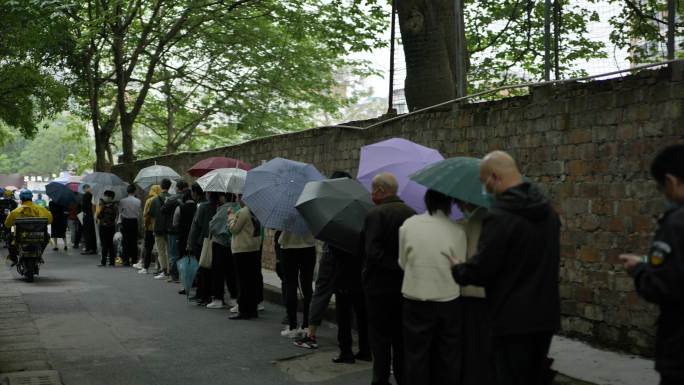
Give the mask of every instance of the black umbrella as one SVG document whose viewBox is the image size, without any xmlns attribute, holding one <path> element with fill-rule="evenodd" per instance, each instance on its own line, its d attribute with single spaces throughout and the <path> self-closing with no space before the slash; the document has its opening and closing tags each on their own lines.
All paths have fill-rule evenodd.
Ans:
<svg viewBox="0 0 684 385">
<path fill-rule="evenodd" d="M 46 185 L 46 193 L 50 198 L 54 202 L 62 206 L 67 207 L 72 203 L 76 202 L 76 197 L 74 192 L 70 189 L 64 185 L 58 182 L 52 182 Z"/>
<path fill-rule="evenodd" d="M 366 214 L 374 205 L 367 190 L 358 181 L 346 178 L 340 178 L 311 182 L 307 183 L 295 206 L 304 218 L 312 233 L 316 238 L 329 243 L 339 248 L 354 254 L 360 250 L 361 236 L 363 229 Z"/>
</svg>

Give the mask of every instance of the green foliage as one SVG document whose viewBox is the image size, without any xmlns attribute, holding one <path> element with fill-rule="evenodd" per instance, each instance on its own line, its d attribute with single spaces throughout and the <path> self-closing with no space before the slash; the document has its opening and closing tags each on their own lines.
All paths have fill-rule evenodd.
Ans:
<svg viewBox="0 0 684 385">
<path fill-rule="evenodd" d="M 544 25 L 545 1 L 516 0 L 512 1 L 486 0 L 466 0 L 465 5 L 465 14 L 470 68 L 468 73 L 471 93 L 477 92 L 501 85 L 543 79 L 544 69 Z M 590 40 L 587 35 L 588 22 L 598 20 L 598 14 L 570 1 L 559 0 L 562 5 L 561 33 L 559 58 L 561 77 L 568 77 L 586 75 L 577 65 L 578 60 L 606 57 L 603 43 Z M 588 0 L 593 3 L 599 0 Z"/>
<path fill-rule="evenodd" d="M 17 1 L 0 0 L 0 12 L 2 19 L 0 26 L 0 98 L 0 121 L 11 127 L 20 131 L 24 136 L 31 137 L 39 130 L 36 123 L 64 109 L 68 94 L 65 86 L 56 79 L 55 72 L 59 64 L 60 53 L 65 44 L 60 24 L 49 19 L 48 15 L 33 7 L 21 7 Z"/>
<path fill-rule="evenodd" d="M 50 121 L 46 121 L 42 123 L 45 128 L 39 130 L 33 139 L 30 140 L 16 136 L 13 141 L 0 148 L 0 173 L 20 173 L 42 175 L 56 174 L 60 171 L 68 169 L 75 169 L 79 174 L 93 166 L 94 156 L 92 149 L 93 145 L 92 140 L 89 136 L 84 122 L 72 115 L 63 114 Z"/>
</svg>

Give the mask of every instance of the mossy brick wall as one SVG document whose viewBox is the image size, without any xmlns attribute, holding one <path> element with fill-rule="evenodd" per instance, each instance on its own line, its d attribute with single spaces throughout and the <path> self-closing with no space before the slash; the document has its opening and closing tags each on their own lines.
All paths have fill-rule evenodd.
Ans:
<svg viewBox="0 0 684 385">
<path fill-rule="evenodd" d="M 623 271 L 617 256 L 624 252 L 646 253 L 663 201 L 649 177 L 648 169 L 650 161 L 659 148 L 684 140 L 684 84 L 681 70 L 660 69 L 618 79 L 535 88 L 526 96 L 466 105 L 457 111 L 438 111 L 411 116 L 369 129 L 318 128 L 285 135 L 264 138 L 241 144 L 198 153 L 178 153 L 114 167 L 114 172 L 130 181 L 140 168 L 156 163 L 170 166 L 182 173 L 197 161 L 209 156 L 227 156 L 241 159 L 256 165 L 277 156 L 312 163 L 326 175 L 337 169 L 356 172 L 361 146 L 392 137 L 402 137 L 439 150 L 446 156 L 480 156 L 498 148 L 508 151 L 519 161 L 524 173 L 547 191 L 563 220 L 562 240 L 561 289 L 564 334 L 585 339 L 598 345 L 644 354 L 652 354 L 657 309 L 638 298 L 631 279 Z M 272 244 L 269 240 L 265 246 L 265 266 L 273 267 Z M 376 121 L 351 123 L 366 127 Z"/>
</svg>

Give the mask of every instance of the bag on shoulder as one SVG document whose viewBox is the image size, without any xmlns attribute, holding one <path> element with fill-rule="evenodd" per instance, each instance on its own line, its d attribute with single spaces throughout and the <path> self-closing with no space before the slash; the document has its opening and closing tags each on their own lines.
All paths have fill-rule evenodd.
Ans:
<svg viewBox="0 0 684 385">
<path fill-rule="evenodd" d="M 210 269 L 213 261 L 212 244 L 211 237 L 203 239 L 202 249 L 199 262 L 199 266 L 205 268 Z"/>
<path fill-rule="evenodd" d="M 116 205 L 112 204 L 105 204 L 101 209 L 99 216 L 100 224 L 106 226 L 114 226 L 116 221 L 117 215 L 117 209 Z"/>
</svg>

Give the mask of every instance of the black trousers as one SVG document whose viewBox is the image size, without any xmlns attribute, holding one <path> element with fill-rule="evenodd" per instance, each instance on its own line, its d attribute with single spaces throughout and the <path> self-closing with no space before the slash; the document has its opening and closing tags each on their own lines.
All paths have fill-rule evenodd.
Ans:
<svg viewBox="0 0 684 385">
<path fill-rule="evenodd" d="M 275 270 L 278 277 L 281 281 L 281 296 L 282 304 L 285 306 L 287 302 L 286 287 L 285 278 L 285 274 L 282 261 L 282 250 L 278 242 L 278 236 L 274 240 L 274 251 L 276 258 Z"/>
<path fill-rule="evenodd" d="M 390 368 L 392 368 L 397 385 L 404 385 L 405 381 L 402 312 L 403 299 L 400 290 L 395 293 L 366 293 L 366 299 L 371 350 L 373 355 L 373 384 L 389 385 Z"/>
<path fill-rule="evenodd" d="M 231 298 L 238 298 L 238 290 L 233 257 L 229 246 L 225 246 L 212 241 L 212 257 L 211 280 L 211 294 L 213 298 L 223 300 L 224 298 L 225 287 L 227 286 Z"/>
<path fill-rule="evenodd" d="M 489 319 L 489 313 L 487 304 L 485 298 L 464 297 L 460 297 L 462 324 L 463 329 L 462 334 L 462 358 L 461 385 L 491 385 L 495 384 L 495 377 L 491 330 Z"/>
<path fill-rule="evenodd" d="M 153 231 L 145 231 L 144 244 L 143 264 L 145 269 L 149 269 L 152 259 L 152 253 L 155 243 L 155 239 Z"/>
<path fill-rule="evenodd" d="M 338 327 L 338 344 L 341 355 L 348 357 L 353 355 L 352 346 L 353 342 L 352 333 L 352 314 L 356 314 L 356 322 L 358 334 L 358 341 L 359 351 L 365 353 L 370 353 L 370 349 L 368 333 L 368 322 L 364 295 L 362 291 L 339 290 L 335 292 L 336 302 L 336 315 Z"/>
<path fill-rule="evenodd" d="M 106 264 L 108 258 L 109 260 L 109 265 L 115 265 L 116 251 L 114 247 L 113 239 L 115 232 L 115 226 L 105 226 L 101 225 L 99 228 L 99 232 L 101 245 L 101 264 Z"/>
<path fill-rule="evenodd" d="M 238 298 L 239 312 L 253 316 L 257 315 L 257 308 L 260 297 L 259 292 L 263 292 L 263 285 L 260 280 L 261 264 L 261 251 L 255 251 L 253 252 L 245 252 L 233 254 L 238 284 L 239 297 Z"/>
<path fill-rule="evenodd" d="M 494 337 L 493 341 L 494 347 L 494 355 L 497 385 L 540 385 L 548 370 L 546 360 L 553 335 L 553 332 L 540 332 L 536 333 Z"/>
<path fill-rule="evenodd" d="M 678 378 L 661 376 L 660 385 L 679 385 L 684 384 L 684 379 Z"/>
<path fill-rule="evenodd" d="M 124 264 L 136 263 L 138 258 L 138 248 L 137 244 L 138 232 L 138 220 L 135 218 L 122 218 L 122 243 L 123 252 L 122 259 Z"/>
<path fill-rule="evenodd" d="M 310 305 L 313 289 L 313 277 L 316 261 L 316 251 L 315 247 L 307 247 L 309 248 L 289 249 L 281 249 L 286 289 L 286 307 L 289 325 L 291 329 L 297 328 L 298 283 L 300 285 L 303 296 L 303 317 L 302 328 L 308 327 Z"/>
<path fill-rule="evenodd" d="M 405 299 L 403 306 L 404 345 L 406 385 L 426 385 L 459 384 L 460 379 L 461 325 L 461 307 L 458 299 L 447 302 L 417 301 Z"/>
<path fill-rule="evenodd" d="M 90 215 L 83 215 L 83 225 L 82 234 L 85 245 L 85 251 L 97 251 L 97 240 L 95 230 L 94 216 Z"/>
</svg>

